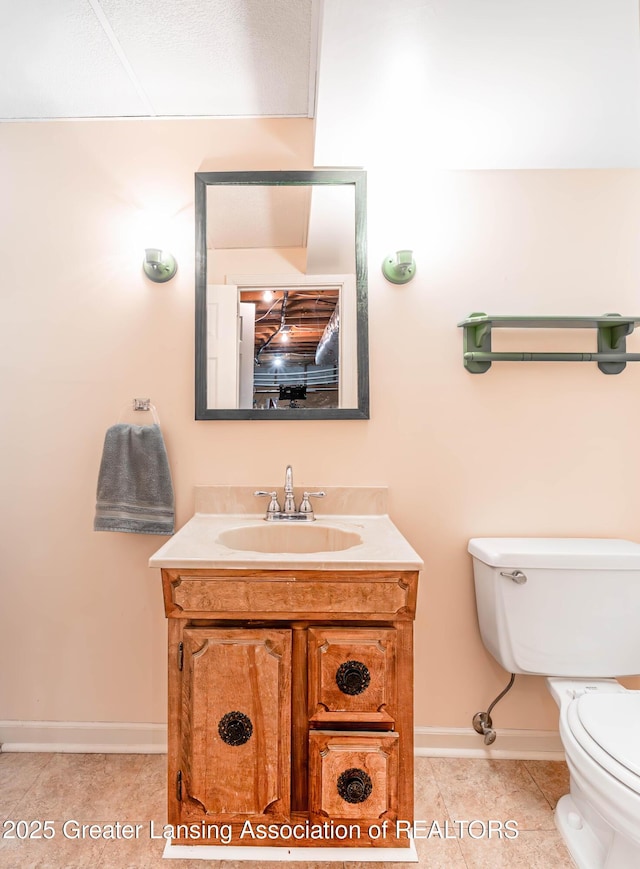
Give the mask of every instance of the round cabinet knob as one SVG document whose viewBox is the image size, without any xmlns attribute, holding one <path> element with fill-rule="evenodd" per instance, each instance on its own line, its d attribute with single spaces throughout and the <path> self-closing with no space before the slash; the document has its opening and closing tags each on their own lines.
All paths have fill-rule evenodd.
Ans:
<svg viewBox="0 0 640 869">
<path fill-rule="evenodd" d="M 339 689 L 342 693 L 349 695 L 357 695 L 362 693 L 366 690 L 370 683 L 370 673 L 367 667 L 361 662 L 354 660 L 350 660 L 340 665 L 336 673 L 336 682 Z"/>
<path fill-rule="evenodd" d="M 361 803 L 367 800 L 372 791 L 372 782 L 370 777 L 364 770 L 357 768 L 351 768 L 342 772 L 337 781 L 337 789 L 341 798 L 347 802 L 353 804 Z"/>
<path fill-rule="evenodd" d="M 222 740 L 227 744 L 231 746 L 237 746 L 245 744 L 251 738 L 253 731 L 253 726 L 249 717 L 243 713 L 238 711 L 232 711 L 224 715 L 220 720 L 218 726 L 218 732 Z"/>
</svg>

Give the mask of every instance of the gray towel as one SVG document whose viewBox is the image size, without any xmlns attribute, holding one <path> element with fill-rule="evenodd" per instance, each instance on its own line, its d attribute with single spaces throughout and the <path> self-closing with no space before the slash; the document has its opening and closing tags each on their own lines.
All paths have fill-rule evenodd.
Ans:
<svg viewBox="0 0 640 869">
<path fill-rule="evenodd" d="M 109 428 L 106 433 L 97 487 L 97 498 L 94 530 L 169 535 L 174 533 L 174 498 L 170 472 L 165 445 L 159 425 L 143 426 L 120 423 Z"/>
</svg>

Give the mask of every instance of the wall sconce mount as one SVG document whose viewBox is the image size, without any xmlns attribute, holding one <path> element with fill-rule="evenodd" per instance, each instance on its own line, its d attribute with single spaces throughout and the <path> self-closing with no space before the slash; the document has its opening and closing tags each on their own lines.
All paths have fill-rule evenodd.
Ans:
<svg viewBox="0 0 640 869">
<path fill-rule="evenodd" d="M 160 249 L 154 248 L 147 248 L 145 251 L 145 258 L 143 264 L 143 270 L 145 274 L 151 281 L 159 283 L 170 281 L 175 276 L 177 269 L 177 263 L 174 257 L 169 253 Z"/>
<path fill-rule="evenodd" d="M 387 256 L 382 264 L 382 271 L 385 278 L 392 283 L 397 284 L 404 284 L 410 281 L 414 276 L 416 272 L 416 265 L 413 256 L 413 250 L 399 250 L 394 254 Z"/>
</svg>

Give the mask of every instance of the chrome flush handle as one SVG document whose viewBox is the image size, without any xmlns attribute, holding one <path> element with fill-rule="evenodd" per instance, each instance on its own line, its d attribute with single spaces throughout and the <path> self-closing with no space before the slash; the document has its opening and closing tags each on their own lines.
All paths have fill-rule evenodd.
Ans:
<svg viewBox="0 0 640 869">
<path fill-rule="evenodd" d="M 521 571 L 517 569 L 511 571 L 501 571 L 500 574 L 502 576 L 511 579 L 515 583 L 521 585 L 527 583 L 527 576 Z"/>
</svg>

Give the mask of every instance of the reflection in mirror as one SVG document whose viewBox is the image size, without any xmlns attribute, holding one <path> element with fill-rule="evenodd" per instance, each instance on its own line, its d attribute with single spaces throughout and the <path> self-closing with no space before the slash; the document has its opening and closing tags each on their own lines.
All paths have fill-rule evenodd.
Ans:
<svg viewBox="0 0 640 869">
<path fill-rule="evenodd" d="M 196 293 L 196 419 L 247 418 L 368 418 L 367 310 L 364 172 L 315 172 L 203 173 L 196 174 L 197 268 Z"/>
</svg>

